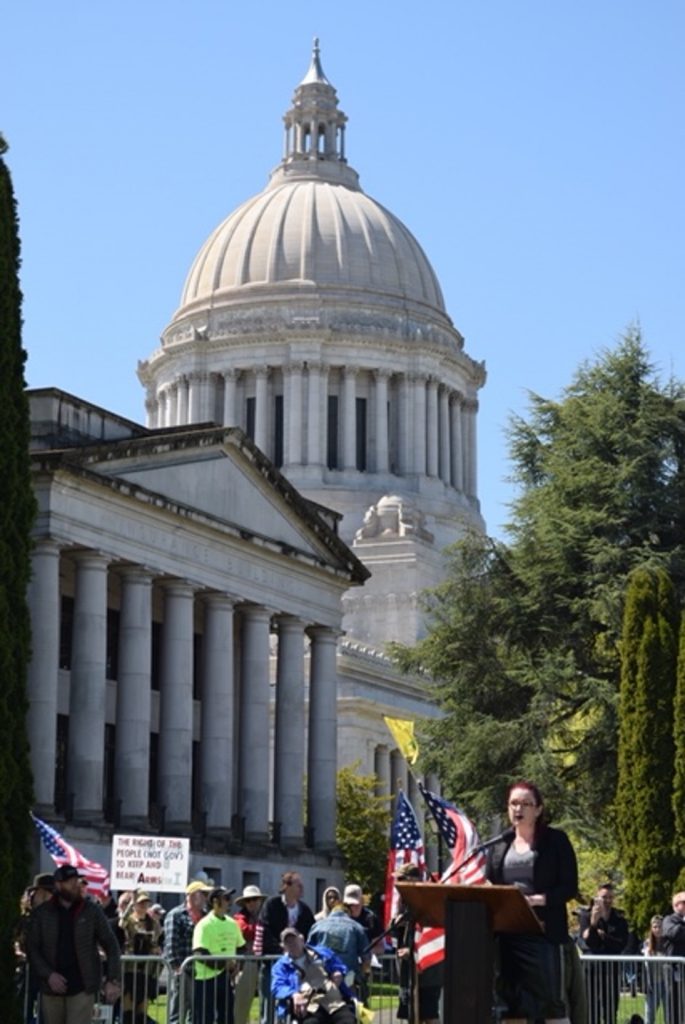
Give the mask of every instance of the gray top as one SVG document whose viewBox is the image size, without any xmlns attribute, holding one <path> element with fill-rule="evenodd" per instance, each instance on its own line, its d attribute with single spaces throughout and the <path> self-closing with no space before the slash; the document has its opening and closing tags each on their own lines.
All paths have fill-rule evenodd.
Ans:
<svg viewBox="0 0 685 1024">
<path fill-rule="evenodd" d="M 505 884 L 516 885 L 525 895 L 534 893 L 533 878 L 535 855 L 535 850 L 530 850 L 520 854 L 512 845 L 508 849 L 503 862 L 503 879 Z"/>
</svg>

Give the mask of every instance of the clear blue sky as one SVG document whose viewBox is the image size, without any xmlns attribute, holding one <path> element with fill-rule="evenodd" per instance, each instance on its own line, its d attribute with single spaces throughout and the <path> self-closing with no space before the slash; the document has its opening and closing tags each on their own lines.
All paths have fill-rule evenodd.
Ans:
<svg viewBox="0 0 685 1024">
<path fill-rule="evenodd" d="M 237 204 L 261 189 L 282 154 L 282 115 L 308 65 L 312 36 L 320 35 L 323 65 L 349 118 L 346 152 L 366 191 L 403 219 L 424 247 L 441 280 L 449 312 L 474 358 L 486 361 L 488 375 L 479 420 L 481 502 L 490 532 L 499 533 L 511 495 L 504 431 L 510 411 L 525 411 L 528 389 L 555 398 L 581 361 L 612 345 L 626 326 L 638 319 L 660 373 L 685 377 L 685 147 L 683 137 L 685 7 L 680 0 L 505 0 L 315 3 L 150 0 L 106 2 L 27 0 L 5 8 L 0 69 L 0 127 L 11 146 L 8 158 L 20 207 L 29 385 L 60 387 L 139 421 L 144 419 L 142 390 L 135 375 L 137 360 L 150 354 L 177 305 L 185 275 L 204 238 Z"/>
</svg>

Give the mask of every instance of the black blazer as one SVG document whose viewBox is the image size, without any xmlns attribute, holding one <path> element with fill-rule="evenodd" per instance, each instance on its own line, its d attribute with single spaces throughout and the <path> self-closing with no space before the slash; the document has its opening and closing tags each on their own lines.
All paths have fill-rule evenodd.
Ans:
<svg viewBox="0 0 685 1024">
<path fill-rule="evenodd" d="M 533 874 L 534 893 L 547 895 L 547 905 L 532 908 L 543 925 L 546 938 L 556 944 L 568 941 L 568 926 L 566 910 L 566 902 L 577 895 L 578 885 L 577 863 L 573 848 L 565 832 L 551 827 L 544 827 L 536 841 Z M 488 850 L 486 873 L 489 880 L 495 884 L 504 884 L 503 876 L 504 858 L 513 840 L 513 835 L 508 839 L 496 844 Z"/>
</svg>

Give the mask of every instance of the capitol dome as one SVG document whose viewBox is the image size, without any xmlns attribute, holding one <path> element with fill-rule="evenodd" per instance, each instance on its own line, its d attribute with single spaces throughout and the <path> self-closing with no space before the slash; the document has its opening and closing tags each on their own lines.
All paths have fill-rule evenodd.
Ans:
<svg viewBox="0 0 685 1024">
<path fill-rule="evenodd" d="M 435 564 L 425 578 L 426 586 L 438 580 L 439 550 L 462 535 L 464 529 L 483 528 L 477 499 L 476 432 L 478 393 L 485 379 L 484 367 L 465 352 L 463 339 L 447 314 L 439 282 L 421 246 L 402 221 L 362 191 L 357 173 L 348 163 L 345 150 L 347 116 L 339 108 L 336 90 L 324 75 L 316 42 L 310 64 L 285 114 L 283 156 L 264 189 L 238 207 L 213 232 L 194 259 L 183 289 L 180 304 L 161 336 L 161 344 L 137 369 L 147 393 L 148 424 L 156 428 L 211 423 L 239 426 L 306 497 L 341 514 L 340 537 L 352 543 L 368 509 L 386 495 L 399 495 L 406 511 L 418 503 L 427 526 L 418 532 L 400 519 L 401 542 L 430 546 Z"/>
<path fill-rule="evenodd" d="M 309 70 L 295 92 L 292 108 L 285 116 L 284 158 L 274 171 L 266 188 L 236 209 L 218 226 L 202 247 L 191 267 L 171 326 L 211 311 L 258 302 L 280 301 L 293 295 L 300 299 L 310 293 L 319 299 L 352 307 L 384 307 L 394 313 L 405 309 L 450 329 L 439 281 L 418 241 L 398 218 L 362 191 L 356 171 L 348 165 L 344 151 L 346 115 L 339 110 L 336 91 L 323 73 L 317 44 L 314 49 Z"/>
<path fill-rule="evenodd" d="M 213 232 L 196 257 L 182 293 L 181 309 L 236 300 L 261 288 L 272 292 L 273 285 L 287 285 L 300 290 L 310 287 L 360 291 L 368 301 L 370 292 L 426 305 L 444 312 L 443 298 L 436 275 L 418 242 L 399 219 L 358 188 L 332 179 L 329 165 L 324 161 L 308 161 L 307 177 L 289 177 L 279 167 L 266 190 L 242 204 Z"/>
</svg>

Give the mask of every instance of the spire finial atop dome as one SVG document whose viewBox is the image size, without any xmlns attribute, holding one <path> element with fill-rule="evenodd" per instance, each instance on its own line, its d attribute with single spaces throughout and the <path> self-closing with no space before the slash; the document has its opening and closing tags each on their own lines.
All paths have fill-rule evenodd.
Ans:
<svg viewBox="0 0 685 1024">
<path fill-rule="evenodd" d="M 294 175 L 320 178 L 345 184 L 353 188 L 358 188 L 358 176 L 347 164 L 345 156 L 345 135 L 346 115 L 339 109 L 336 90 L 324 74 L 320 59 L 319 38 L 314 37 L 310 66 L 304 78 L 295 89 L 291 109 L 284 115 L 285 129 L 284 152 L 283 160 L 272 176 L 272 181 L 279 182 L 284 174 L 290 179 Z"/>
<path fill-rule="evenodd" d="M 313 83 L 331 86 L 327 79 L 323 71 L 320 59 L 320 53 L 319 38 L 315 37 L 313 41 L 312 54 L 309 68 L 305 76 L 300 85 L 315 84 Z"/>
</svg>

